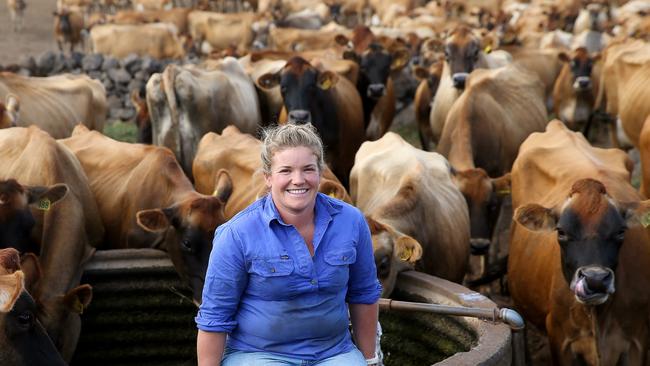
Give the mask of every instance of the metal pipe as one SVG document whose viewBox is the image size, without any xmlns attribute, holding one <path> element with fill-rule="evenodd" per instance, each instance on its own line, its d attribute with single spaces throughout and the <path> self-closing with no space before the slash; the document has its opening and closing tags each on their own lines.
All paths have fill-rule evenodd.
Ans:
<svg viewBox="0 0 650 366">
<path fill-rule="evenodd" d="M 471 308 L 459 306 L 451 306 L 427 303 L 419 303 L 380 298 L 378 302 L 380 308 L 387 310 L 395 310 L 418 311 L 438 314 L 473 317 L 494 322 L 501 322 L 506 324 L 511 328 L 512 336 L 513 358 L 513 365 L 521 366 L 525 365 L 525 344 L 523 336 L 523 331 L 525 323 L 522 317 L 514 310 L 507 308 Z"/>
<path fill-rule="evenodd" d="M 380 298 L 378 303 L 380 308 L 390 310 L 396 310 L 419 311 L 447 315 L 465 316 L 478 318 L 488 320 L 495 322 L 502 322 L 508 325 L 512 330 L 520 330 L 524 328 L 524 322 L 522 317 L 514 310 L 506 308 L 473 308 L 458 306 L 451 306 L 427 303 L 419 303 Z"/>
</svg>

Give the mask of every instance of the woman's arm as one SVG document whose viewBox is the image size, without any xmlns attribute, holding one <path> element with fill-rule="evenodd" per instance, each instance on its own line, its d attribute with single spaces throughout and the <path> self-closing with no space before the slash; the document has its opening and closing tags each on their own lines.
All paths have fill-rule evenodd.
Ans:
<svg viewBox="0 0 650 366">
<path fill-rule="evenodd" d="M 197 348 L 198 366 L 219 366 L 224 352 L 226 337 L 226 333 L 218 332 L 209 332 L 198 330 L 197 341 Z"/>
<path fill-rule="evenodd" d="M 376 338 L 377 332 L 378 310 L 378 303 L 373 304 L 349 304 L 350 315 L 352 326 L 353 335 L 355 343 L 366 359 L 370 359 L 375 356 Z"/>
</svg>

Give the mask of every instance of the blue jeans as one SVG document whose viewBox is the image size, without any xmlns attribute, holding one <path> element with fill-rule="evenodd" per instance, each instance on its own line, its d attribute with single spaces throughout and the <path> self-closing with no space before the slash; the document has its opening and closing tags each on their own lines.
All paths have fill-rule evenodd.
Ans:
<svg viewBox="0 0 650 366">
<path fill-rule="evenodd" d="M 247 352 L 226 348 L 221 365 L 224 366 L 339 366 L 343 365 L 348 366 L 366 366 L 366 362 L 364 357 L 360 351 L 356 348 L 346 353 L 339 354 L 319 361 L 312 361 L 280 356 L 265 352 Z"/>
</svg>

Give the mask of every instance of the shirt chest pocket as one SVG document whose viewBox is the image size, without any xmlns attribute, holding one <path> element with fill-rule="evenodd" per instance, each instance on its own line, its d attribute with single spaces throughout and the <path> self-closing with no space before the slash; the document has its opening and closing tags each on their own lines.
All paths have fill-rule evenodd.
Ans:
<svg viewBox="0 0 650 366">
<path fill-rule="evenodd" d="M 291 274 L 294 272 L 294 260 L 276 258 L 266 259 L 252 259 L 251 266 L 249 272 L 249 279 L 248 292 L 252 295 L 268 300 L 283 300 L 292 297 L 294 288 Z"/>
<path fill-rule="evenodd" d="M 324 260 L 326 264 L 325 273 L 325 286 L 341 287 L 346 285 L 349 279 L 349 265 L 356 262 L 356 249 L 352 247 L 346 247 L 348 248 L 334 249 L 326 253 L 324 257 Z"/>
</svg>

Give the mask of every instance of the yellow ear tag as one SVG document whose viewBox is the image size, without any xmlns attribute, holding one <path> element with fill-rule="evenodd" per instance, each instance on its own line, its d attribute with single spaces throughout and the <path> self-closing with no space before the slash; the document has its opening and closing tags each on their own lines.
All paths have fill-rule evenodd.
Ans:
<svg viewBox="0 0 650 366">
<path fill-rule="evenodd" d="M 332 85 L 330 79 L 325 79 L 321 84 L 321 88 L 324 90 L 328 90 Z"/>
<path fill-rule="evenodd" d="M 43 199 L 41 199 L 38 204 L 38 209 L 41 210 L 47 211 L 49 210 L 51 206 L 51 202 L 49 199 L 45 198 Z"/>
<path fill-rule="evenodd" d="M 401 252 L 400 257 L 400 259 L 404 261 L 407 261 L 411 256 L 413 251 L 412 248 L 406 248 Z"/>
<path fill-rule="evenodd" d="M 79 298 L 75 298 L 74 303 L 72 306 L 73 309 L 76 313 L 81 314 L 83 313 L 84 307 Z"/>
<path fill-rule="evenodd" d="M 333 198 L 337 198 L 335 194 L 335 192 L 330 192 L 328 195 L 328 196 Z"/>
<path fill-rule="evenodd" d="M 502 195 L 507 195 L 511 194 L 511 190 L 509 189 L 504 189 L 497 191 L 497 194 Z"/>
<path fill-rule="evenodd" d="M 488 54 L 492 52 L 492 47 L 489 45 L 487 45 L 484 49 L 484 53 Z"/>
<path fill-rule="evenodd" d="M 639 218 L 640 221 L 644 228 L 648 228 L 646 227 L 650 226 L 650 212 L 647 213 Z"/>
<path fill-rule="evenodd" d="M 219 191 L 217 187 L 212 194 L 213 197 L 218 197 L 218 196 Z"/>
</svg>

